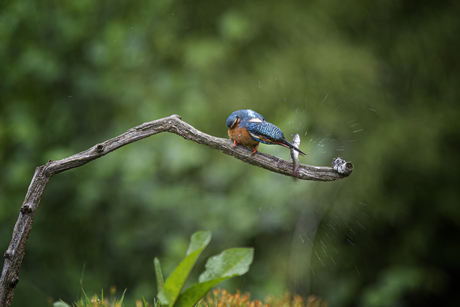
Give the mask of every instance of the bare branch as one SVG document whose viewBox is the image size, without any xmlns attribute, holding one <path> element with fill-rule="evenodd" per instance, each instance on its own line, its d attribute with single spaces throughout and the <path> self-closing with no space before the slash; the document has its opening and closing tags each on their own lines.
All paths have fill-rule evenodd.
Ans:
<svg viewBox="0 0 460 307">
<path fill-rule="evenodd" d="M 41 166 L 36 168 L 32 181 L 29 187 L 23 204 L 20 210 L 19 217 L 15 225 L 13 232 L 12 239 L 8 248 L 4 255 L 5 260 L 0 281 L 0 306 L 10 306 L 12 301 L 15 287 L 19 281 L 19 270 L 24 256 L 25 248 L 32 226 L 33 220 L 37 211 L 42 194 L 50 178 L 43 174 L 44 166 Z"/>
<path fill-rule="evenodd" d="M 44 190 L 51 176 L 73 168 L 78 167 L 107 154 L 123 146 L 161 132 L 169 132 L 174 133 L 184 138 L 209 147 L 248 163 L 271 171 L 290 176 L 293 174 L 293 163 L 270 155 L 258 152 L 252 155 L 252 150 L 239 145 L 235 147 L 230 140 L 216 137 L 203 133 L 185 122 L 177 114 L 172 116 L 145 123 L 129 130 L 123 134 L 96 145 L 87 150 L 58 161 L 49 161 L 46 165 L 37 167 L 20 212 L 18 219 L 14 228 L 11 242 L 4 256 L 5 260 L 0 281 L 0 306 L 10 306 L 14 295 L 14 289 L 19 280 L 18 276 L 26 245 L 37 209 Z M 342 159 L 335 164 L 339 165 L 335 169 L 331 167 L 319 167 L 300 164 L 295 178 L 307 180 L 324 181 L 332 181 L 347 177 L 351 172 L 353 167 L 350 162 L 346 162 Z M 344 169 L 349 171 L 341 173 Z"/>
<path fill-rule="evenodd" d="M 209 135 L 198 130 L 180 119 L 179 115 L 172 115 L 172 116 L 145 123 L 129 130 L 125 133 L 121 135 L 96 145 L 89 149 L 64 159 L 57 161 L 51 161 L 45 170 L 47 175 L 51 176 L 68 169 L 80 166 L 128 144 L 161 132 L 169 132 L 174 133 L 184 138 L 220 151 L 225 154 L 230 155 L 244 162 L 275 172 L 286 175 L 291 176 L 293 168 L 291 163 L 283 159 L 259 152 L 254 155 L 252 151 L 243 146 L 236 146 L 235 148 L 230 140 Z M 299 167 L 297 178 L 306 180 L 325 181 L 332 181 L 344 178 L 350 174 L 342 174 L 330 167 L 319 167 L 302 164 Z"/>
</svg>

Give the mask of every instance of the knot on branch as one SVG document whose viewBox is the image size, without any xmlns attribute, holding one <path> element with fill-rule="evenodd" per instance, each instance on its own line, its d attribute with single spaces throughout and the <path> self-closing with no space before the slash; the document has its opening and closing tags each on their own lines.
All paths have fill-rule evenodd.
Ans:
<svg viewBox="0 0 460 307">
<path fill-rule="evenodd" d="M 96 144 L 95 151 L 98 153 L 102 153 L 104 150 L 104 145 L 100 144 L 98 144 L 97 146 Z"/>
<path fill-rule="evenodd" d="M 19 279 L 20 278 L 17 277 L 13 278 L 11 281 L 10 279 L 9 286 L 12 288 L 16 287 L 17 283 L 18 285 Z"/>
<path fill-rule="evenodd" d="M 31 205 L 27 204 L 23 204 L 21 207 L 20 212 L 23 214 L 28 214 L 32 212 L 33 211 Z"/>
<path fill-rule="evenodd" d="M 7 250 L 4 254 L 3 257 L 6 259 L 11 259 L 12 255 L 13 257 L 13 252 L 11 250 Z"/>
<path fill-rule="evenodd" d="M 338 173 L 343 174 L 349 175 L 354 169 L 353 163 L 345 161 L 343 158 L 339 157 L 338 158 L 334 158 L 332 163 L 334 170 L 336 170 Z"/>
</svg>

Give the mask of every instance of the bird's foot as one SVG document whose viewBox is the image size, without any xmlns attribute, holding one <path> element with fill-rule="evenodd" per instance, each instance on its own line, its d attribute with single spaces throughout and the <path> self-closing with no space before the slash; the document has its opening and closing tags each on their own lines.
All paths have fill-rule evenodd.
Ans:
<svg viewBox="0 0 460 307">
<path fill-rule="evenodd" d="M 254 149 L 253 149 L 252 153 L 253 155 L 256 154 L 256 153 L 258 149 L 259 144 L 258 143 Z"/>
</svg>

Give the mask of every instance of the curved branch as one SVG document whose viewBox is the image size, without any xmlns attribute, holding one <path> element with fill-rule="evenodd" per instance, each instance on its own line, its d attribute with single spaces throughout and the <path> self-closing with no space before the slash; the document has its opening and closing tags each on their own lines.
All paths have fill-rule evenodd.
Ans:
<svg viewBox="0 0 460 307">
<path fill-rule="evenodd" d="M 234 146 L 230 140 L 209 135 L 198 130 L 182 120 L 177 114 L 171 116 L 142 124 L 129 130 L 125 133 L 94 146 L 85 151 L 76 154 L 64 159 L 56 161 L 49 160 L 44 166 L 37 167 L 20 212 L 18 219 L 14 228 L 11 242 L 4 256 L 5 260 L 0 281 L 0 306 L 10 306 L 14 295 L 14 289 L 19 280 L 18 276 L 26 245 L 37 209 L 44 190 L 51 176 L 73 168 L 78 167 L 107 154 L 123 146 L 161 132 L 169 132 L 174 133 L 184 138 L 220 151 L 225 154 L 230 155 L 244 162 L 284 175 L 292 176 L 294 164 L 283 159 L 259 152 L 253 155 L 251 150 L 242 146 Z M 352 164 L 338 157 L 334 162 L 334 167 L 319 167 L 299 164 L 296 178 L 307 180 L 324 181 L 332 181 L 347 177 L 353 169 Z"/>
<path fill-rule="evenodd" d="M 121 135 L 96 145 L 89 149 L 64 159 L 57 161 L 51 161 L 45 166 L 48 177 L 71 168 L 77 167 L 89 162 L 132 142 L 154 135 L 161 132 L 169 132 L 174 133 L 186 139 L 202 144 L 250 164 L 278 173 L 290 176 L 292 175 L 293 163 L 287 161 L 283 159 L 259 152 L 254 155 L 252 151 L 243 146 L 238 146 L 234 147 L 232 142 L 227 139 L 215 137 L 202 132 L 185 122 L 177 115 L 171 115 L 171 116 L 142 124 L 129 130 L 125 133 Z M 300 164 L 297 177 L 299 179 L 321 181 L 334 181 L 348 176 L 352 172 L 342 173 L 332 167 L 319 167 Z"/>
</svg>

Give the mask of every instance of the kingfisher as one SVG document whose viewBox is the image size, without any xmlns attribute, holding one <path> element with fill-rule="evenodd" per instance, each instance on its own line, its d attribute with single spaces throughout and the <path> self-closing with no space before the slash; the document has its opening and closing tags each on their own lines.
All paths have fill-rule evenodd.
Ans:
<svg viewBox="0 0 460 307">
<path fill-rule="evenodd" d="M 253 154 L 256 153 L 260 142 L 271 145 L 280 145 L 298 151 L 302 156 L 306 156 L 306 154 L 285 139 L 284 135 L 280 128 L 266 121 L 262 115 L 252 110 L 246 109 L 248 110 L 239 110 L 232 113 L 227 119 L 226 124 L 229 129 L 228 132 L 230 139 L 234 141 L 234 146 L 240 144 L 253 150 Z"/>
</svg>

